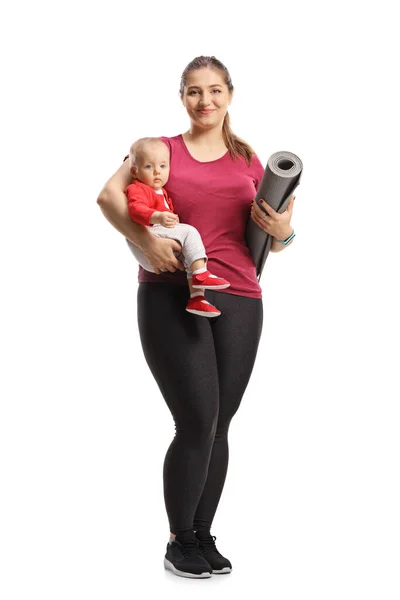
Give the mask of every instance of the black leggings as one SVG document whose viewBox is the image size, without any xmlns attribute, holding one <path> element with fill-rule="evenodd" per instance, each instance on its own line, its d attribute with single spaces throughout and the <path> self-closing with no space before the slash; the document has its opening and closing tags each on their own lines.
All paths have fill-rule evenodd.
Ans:
<svg viewBox="0 0 400 600">
<path fill-rule="evenodd" d="M 189 296 L 188 287 L 169 283 L 140 283 L 138 290 L 138 326 L 145 358 L 174 419 L 176 432 L 165 458 L 163 471 L 165 504 L 171 533 L 178 534 L 191 529 L 210 529 L 224 485 L 228 463 L 228 432 L 230 421 L 238 409 L 254 365 L 262 328 L 263 314 L 262 300 L 213 291 L 206 291 L 206 298 L 222 311 L 222 315 L 210 319 L 188 313 L 185 309 Z"/>
</svg>

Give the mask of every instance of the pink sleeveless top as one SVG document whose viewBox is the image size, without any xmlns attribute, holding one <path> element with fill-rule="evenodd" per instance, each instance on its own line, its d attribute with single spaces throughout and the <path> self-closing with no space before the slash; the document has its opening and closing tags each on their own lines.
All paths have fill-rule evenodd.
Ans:
<svg viewBox="0 0 400 600">
<path fill-rule="evenodd" d="M 245 241 L 245 229 L 250 212 L 250 208 L 265 170 L 255 154 L 248 166 L 243 156 L 233 160 L 228 151 L 222 158 L 209 162 L 200 162 L 191 156 L 181 135 L 169 138 L 161 137 L 170 150 L 170 175 L 165 188 L 172 201 L 181 223 L 187 223 L 195 227 L 200 233 L 207 253 L 209 270 L 214 274 L 227 279 L 231 286 L 219 292 L 255 298 L 262 298 L 262 291 L 257 279 L 255 265 Z M 139 266 L 138 282 L 164 282 L 187 285 L 186 273 L 182 271 L 157 275 L 149 272 Z"/>
</svg>

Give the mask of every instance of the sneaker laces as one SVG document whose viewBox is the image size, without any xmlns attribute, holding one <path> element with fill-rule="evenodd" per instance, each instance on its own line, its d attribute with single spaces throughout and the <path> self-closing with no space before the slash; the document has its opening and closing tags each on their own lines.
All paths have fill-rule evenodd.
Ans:
<svg viewBox="0 0 400 600">
<path fill-rule="evenodd" d="M 203 539 L 199 539 L 200 550 L 201 550 L 205 553 L 212 551 L 218 553 L 216 554 L 220 554 L 216 547 L 215 542 L 216 538 L 217 537 L 210 534 L 210 535 Z"/>
<path fill-rule="evenodd" d="M 183 554 L 185 558 L 189 556 L 196 555 L 197 555 L 198 551 L 198 548 L 199 544 L 197 540 L 188 539 L 188 540 L 179 541 L 181 548 Z"/>
</svg>

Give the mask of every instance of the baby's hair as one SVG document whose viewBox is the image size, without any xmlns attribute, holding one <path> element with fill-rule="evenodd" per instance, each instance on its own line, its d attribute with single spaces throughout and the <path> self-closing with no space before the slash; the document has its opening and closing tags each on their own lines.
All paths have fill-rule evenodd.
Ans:
<svg viewBox="0 0 400 600">
<path fill-rule="evenodd" d="M 145 137 L 137 140 L 131 145 L 129 153 L 130 166 L 133 167 L 137 165 L 137 156 L 146 144 L 150 144 L 159 143 L 163 145 L 167 150 L 167 147 L 162 140 L 156 137 Z"/>
</svg>

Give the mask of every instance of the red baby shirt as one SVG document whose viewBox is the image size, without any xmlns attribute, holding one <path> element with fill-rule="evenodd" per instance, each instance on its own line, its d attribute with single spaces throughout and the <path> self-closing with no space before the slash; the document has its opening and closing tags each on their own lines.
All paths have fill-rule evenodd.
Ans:
<svg viewBox="0 0 400 600">
<path fill-rule="evenodd" d="M 174 209 L 172 202 L 164 188 L 162 188 L 163 194 L 158 194 L 149 186 L 135 179 L 127 188 L 125 193 L 126 193 L 128 200 L 128 210 L 132 220 L 146 226 L 152 226 L 149 221 L 149 220 L 154 211 L 167 211 L 169 212 L 165 205 L 164 200 L 165 199 L 172 213 Z"/>
</svg>

